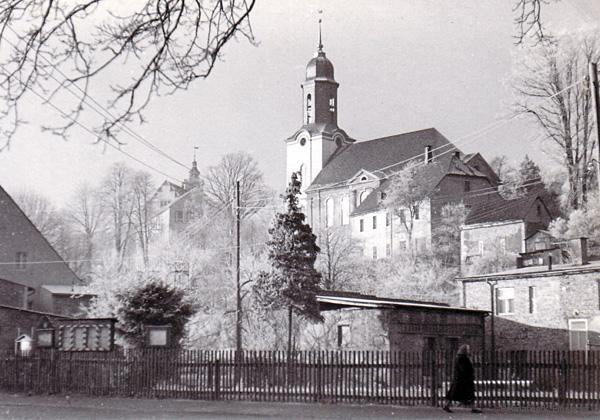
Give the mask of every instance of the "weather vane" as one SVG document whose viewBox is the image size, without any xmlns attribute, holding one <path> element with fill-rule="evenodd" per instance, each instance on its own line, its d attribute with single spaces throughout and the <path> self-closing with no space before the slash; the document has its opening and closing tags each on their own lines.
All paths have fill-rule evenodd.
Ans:
<svg viewBox="0 0 600 420">
<path fill-rule="evenodd" d="M 324 10 L 320 9 L 318 10 L 319 18 L 318 22 L 319 24 L 319 41 L 318 50 L 321 51 L 322 51 L 323 47 L 322 42 L 321 27 L 323 11 Z"/>
</svg>

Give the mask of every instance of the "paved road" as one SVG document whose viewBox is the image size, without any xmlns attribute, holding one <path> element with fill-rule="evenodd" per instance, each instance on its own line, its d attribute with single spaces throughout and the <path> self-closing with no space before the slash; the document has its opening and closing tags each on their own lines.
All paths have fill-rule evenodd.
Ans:
<svg viewBox="0 0 600 420">
<path fill-rule="evenodd" d="M 413 419 L 417 420 L 474 419 L 511 419 L 522 420 L 545 419 L 600 419 L 600 412 L 528 411 L 485 410 L 483 414 L 474 414 L 464 410 L 449 414 L 438 409 L 427 407 L 407 407 L 372 405 L 340 405 L 246 402 L 219 402 L 176 400 L 154 400 L 138 399 L 38 396 L 29 397 L 18 395 L 0 394 L 0 419 L 41 419 L 45 420 L 64 419 L 214 419 L 325 419 L 339 420 L 354 419 Z"/>
</svg>

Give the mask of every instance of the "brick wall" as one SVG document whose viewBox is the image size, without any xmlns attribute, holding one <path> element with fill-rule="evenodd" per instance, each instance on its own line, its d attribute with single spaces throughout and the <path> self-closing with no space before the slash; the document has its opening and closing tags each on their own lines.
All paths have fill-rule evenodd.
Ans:
<svg viewBox="0 0 600 420">
<path fill-rule="evenodd" d="M 19 333 L 26 334 L 31 336 L 32 330 L 37 327 L 42 317 L 47 315 L 43 313 L 4 306 L 0 306 L 0 350 L 5 350 L 14 349 L 14 341 L 18 336 Z M 51 320 L 59 318 L 53 315 L 48 315 L 48 316 Z"/>
</svg>

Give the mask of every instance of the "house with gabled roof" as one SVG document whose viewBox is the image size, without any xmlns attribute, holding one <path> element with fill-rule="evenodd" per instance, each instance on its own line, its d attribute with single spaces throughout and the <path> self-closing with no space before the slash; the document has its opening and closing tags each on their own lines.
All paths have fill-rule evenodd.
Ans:
<svg viewBox="0 0 600 420">
<path fill-rule="evenodd" d="M 31 309 L 41 311 L 55 311 L 71 314 L 70 309 L 78 307 L 77 298 L 69 302 L 68 308 L 62 307 L 52 294 L 45 294 L 47 287 L 51 289 L 57 287 L 65 289 L 78 288 L 82 286 L 82 281 L 73 271 L 6 191 L 0 186 L 0 291 L 3 296 L 0 303 L 17 308 Z"/>
<path fill-rule="evenodd" d="M 334 76 L 334 67 L 323 50 L 323 45 L 319 43 L 318 52 L 307 64 L 305 81 L 302 85 L 303 124 L 286 142 L 287 155 L 286 180 L 290 179 L 292 172 L 300 172 L 302 179 L 302 204 L 308 221 L 316 232 L 324 228 L 344 225 L 353 236 L 362 240 L 365 256 L 376 258 L 390 256 L 398 250 L 408 247 L 430 248 L 432 234 L 438 221 L 441 207 L 446 204 L 464 201 L 468 205 L 490 199 L 490 194 L 478 195 L 470 192 L 482 189 L 494 189 L 498 184 L 498 177 L 479 153 L 466 155 L 436 129 L 432 128 L 365 141 L 357 141 L 338 126 L 337 83 Z M 389 177 L 409 161 L 420 162 L 428 166 L 426 179 L 422 179 L 434 193 L 434 197 L 417 210 L 418 216 L 410 239 L 399 216 L 387 212 L 381 202 L 389 185 Z"/>
<path fill-rule="evenodd" d="M 515 255 L 532 251 L 533 243 L 536 239 L 536 233 L 545 230 L 551 222 L 553 216 L 545 202 L 544 196 L 538 188 L 524 191 L 522 196 L 514 199 L 505 199 L 497 195 L 488 202 L 482 202 L 473 207 L 461 229 L 461 268 L 463 272 L 478 259 L 483 257 L 487 253 Z M 544 243 L 550 244 L 546 234 Z"/>
</svg>

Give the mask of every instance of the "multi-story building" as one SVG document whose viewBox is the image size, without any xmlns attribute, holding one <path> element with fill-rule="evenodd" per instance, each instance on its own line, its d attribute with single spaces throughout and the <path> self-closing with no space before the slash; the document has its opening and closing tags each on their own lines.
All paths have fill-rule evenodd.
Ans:
<svg viewBox="0 0 600 420">
<path fill-rule="evenodd" d="M 306 68 L 306 77 L 302 87 L 302 127 L 286 140 L 287 154 L 286 180 L 290 180 L 292 172 L 300 172 L 303 184 L 302 202 L 308 221 L 316 232 L 325 227 L 346 226 L 352 236 L 362 240 L 365 257 L 376 258 L 389 256 L 408 246 L 419 249 L 430 247 L 432 234 L 439 220 L 440 210 L 444 204 L 462 202 L 469 206 L 492 199 L 494 194 L 475 194 L 471 192 L 484 189 L 493 190 L 498 184 L 498 177 L 479 153 L 466 155 L 434 128 L 358 142 L 338 126 L 338 110 L 337 91 L 339 86 L 334 77 L 334 68 L 320 44 L 315 57 L 310 60 Z M 389 176 L 411 160 L 427 165 L 422 182 L 426 183 L 433 193 L 428 200 L 414 210 L 414 226 L 409 232 L 402 221 L 402 210 L 390 213 L 382 203 L 390 184 Z"/>
<path fill-rule="evenodd" d="M 464 224 L 461 228 L 461 271 L 465 272 L 478 259 L 487 254 L 507 254 L 515 256 L 521 253 L 532 252 L 534 247 L 542 245 L 546 248 L 550 247 L 548 236 L 539 233 L 549 226 L 552 216 L 541 194 L 537 191 L 531 191 L 518 198 L 507 200 L 497 196 L 487 203 L 481 203 L 469 213 Z M 537 239 L 538 245 L 533 244 Z"/>
<path fill-rule="evenodd" d="M 181 187 L 167 180 L 164 181 L 153 195 L 150 201 L 151 211 L 153 215 L 154 225 L 154 232 L 155 238 L 168 241 L 175 235 L 183 231 L 190 221 L 200 216 L 203 211 L 204 200 L 203 186 L 197 164 L 195 156 L 188 177 Z"/>
</svg>

